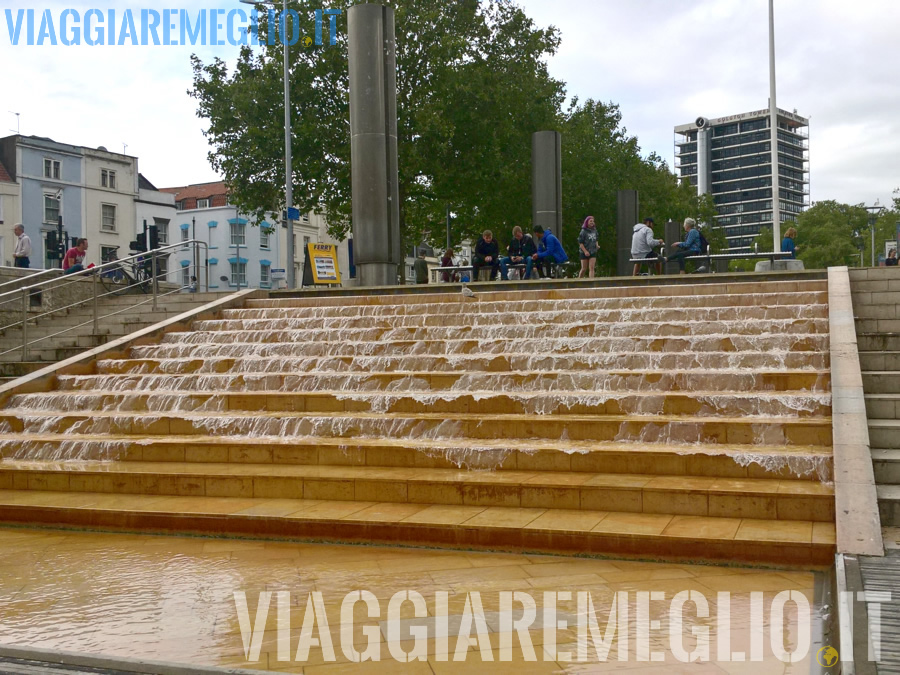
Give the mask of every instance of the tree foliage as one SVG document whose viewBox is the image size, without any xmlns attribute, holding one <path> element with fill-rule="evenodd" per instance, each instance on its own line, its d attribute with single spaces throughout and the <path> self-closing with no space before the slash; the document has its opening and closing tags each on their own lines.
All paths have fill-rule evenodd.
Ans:
<svg viewBox="0 0 900 675">
<path fill-rule="evenodd" d="M 394 2 L 397 49 L 399 172 L 402 231 L 408 242 L 442 228 L 447 204 L 457 213 L 457 237 L 471 235 L 488 226 L 499 227 L 530 219 L 530 140 L 532 131 L 557 128 L 557 111 L 564 97 L 563 84 L 548 76 L 545 59 L 560 45 L 556 28 L 538 29 L 522 10 L 507 0 L 444 2 L 440 0 L 419 0 L 415 3 Z M 261 213 L 283 203 L 283 141 L 282 45 L 243 47 L 233 73 L 220 58 L 206 64 L 193 55 L 194 84 L 190 94 L 198 100 L 198 116 L 208 121 L 209 159 L 231 187 L 234 203 L 244 211 Z M 300 209 L 323 211 L 332 234 L 341 238 L 350 226 L 350 191 L 349 81 L 347 63 L 347 1 L 331 4 L 345 10 L 338 18 L 337 45 L 295 46 L 290 50 L 295 202 Z M 314 10 L 322 5 L 303 0 L 288 3 L 301 17 L 300 35 L 312 35 Z M 260 34 L 267 34 L 266 18 L 261 15 Z"/>
<path fill-rule="evenodd" d="M 491 228 L 504 246 L 514 225 L 526 227 L 531 223 L 531 136 L 538 130 L 562 131 L 564 246 L 572 253 L 583 218 L 593 214 L 600 230 L 600 269 L 614 269 L 617 190 L 639 190 L 642 217 L 654 217 L 660 238 L 664 221 L 691 218 L 710 223 L 716 211 L 710 196 L 698 197 L 695 187 L 679 181 L 659 155 L 642 156 L 637 139 L 627 134 L 618 105 L 590 100 L 565 104 L 564 84 L 549 76 L 545 60 L 559 49 L 560 39 L 557 29 L 537 27 L 512 0 L 418 0 L 414 3 L 389 2 L 396 10 L 400 216 L 402 234 L 407 244 L 427 239 L 436 244 L 444 240 L 446 206 L 454 211 L 453 237 L 457 242 Z M 208 121 L 209 160 L 230 185 L 232 201 L 244 212 L 258 214 L 283 207 L 283 131 L 282 48 L 280 44 L 243 48 L 232 72 L 220 58 L 206 64 L 193 56 L 194 82 L 190 94 L 198 101 L 198 116 Z M 350 227 L 350 150 L 346 12 L 349 1 L 331 4 L 346 11 L 338 16 L 337 44 L 291 48 L 291 99 L 294 202 L 301 210 L 317 210 L 325 214 L 332 235 L 341 238 Z M 313 35 L 313 10 L 321 6 L 306 0 L 289 2 L 301 18 L 300 35 Z M 725 245 L 720 230 L 706 231 L 715 249 Z M 265 16 L 261 16 L 260 34 L 267 35 Z"/>
</svg>

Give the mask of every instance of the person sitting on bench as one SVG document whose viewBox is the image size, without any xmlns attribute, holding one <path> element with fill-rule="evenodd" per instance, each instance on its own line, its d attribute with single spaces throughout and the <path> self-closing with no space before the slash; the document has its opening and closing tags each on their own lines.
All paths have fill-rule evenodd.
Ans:
<svg viewBox="0 0 900 675">
<path fill-rule="evenodd" d="M 644 258 L 657 263 L 656 268 L 657 274 L 661 274 L 661 266 L 658 262 L 658 257 L 655 251 L 656 247 L 665 245 L 665 241 L 655 239 L 653 229 L 652 229 L 654 222 L 652 218 L 646 218 L 643 222 L 635 225 L 633 229 L 633 236 L 631 250 L 631 259 Z M 642 263 L 634 263 L 633 276 L 638 276 L 642 267 Z"/>
<path fill-rule="evenodd" d="M 529 258 L 526 262 L 526 278 L 530 278 L 533 264 L 544 265 L 544 272 L 548 274 L 553 264 L 557 265 L 568 262 L 568 258 L 560 242 L 550 230 L 544 230 L 542 226 L 537 225 L 533 228 L 535 237 L 538 239 L 538 251 Z"/>
<path fill-rule="evenodd" d="M 675 261 L 679 264 L 680 274 L 685 274 L 685 258 L 701 254 L 701 245 L 700 234 L 696 227 L 696 221 L 692 218 L 687 218 L 684 222 L 684 229 L 687 234 L 683 242 L 676 242 L 672 247 L 678 250 L 668 257 L 663 259 L 664 262 Z"/>
<path fill-rule="evenodd" d="M 526 264 L 526 259 L 536 253 L 537 249 L 530 234 L 524 234 L 521 227 L 515 226 L 512 231 L 513 239 L 507 248 L 508 256 L 500 259 L 501 280 L 508 280 L 508 268 L 510 264 L 515 265 Z M 523 275 L 522 278 L 528 278 Z"/>
<path fill-rule="evenodd" d="M 499 247 L 490 230 L 485 230 L 481 238 L 476 245 L 472 260 L 473 274 L 473 280 L 478 282 L 480 269 L 483 267 L 490 267 L 490 280 L 494 281 L 500 268 L 499 253 Z"/>
</svg>

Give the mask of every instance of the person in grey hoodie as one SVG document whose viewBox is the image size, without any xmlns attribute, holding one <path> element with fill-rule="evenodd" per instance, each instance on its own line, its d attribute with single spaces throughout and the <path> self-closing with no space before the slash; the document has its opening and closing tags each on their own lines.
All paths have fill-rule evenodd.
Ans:
<svg viewBox="0 0 900 675">
<path fill-rule="evenodd" d="M 653 218 L 646 218 L 643 223 L 634 225 L 631 252 L 632 259 L 644 258 L 658 260 L 658 256 L 655 250 L 656 246 L 663 246 L 665 241 L 655 239 L 652 227 L 654 223 Z M 635 263 L 633 273 L 634 277 L 640 274 L 641 263 Z M 661 274 L 661 265 L 657 261 L 657 274 Z"/>
</svg>

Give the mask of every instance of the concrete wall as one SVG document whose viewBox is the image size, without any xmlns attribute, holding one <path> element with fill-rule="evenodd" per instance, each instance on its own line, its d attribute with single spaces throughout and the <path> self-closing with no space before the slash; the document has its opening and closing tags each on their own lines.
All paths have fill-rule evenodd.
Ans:
<svg viewBox="0 0 900 675">
<path fill-rule="evenodd" d="M 20 321 L 22 317 L 22 294 L 10 292 L 50 279 L 61 279 L 61 272 L 43 274 L 36 280 L 32 278 L 38 270 L 25 270 L 8 267 L 0 267 L 0 284 L 10 283 L 0 289 L 0 330 L 4 326 Z M 67 279 L 44 289 L 41 293 L 30 298 L 29 309 L 29 316 L 35 316 L 39 314 L 64 307 L 77 302 L 85 301 L 93 297 L 92 279 Z"/>
<path fill-rule="evenodd" d="M 135 232 L 132 232 L 130 241 L 124 241 L 118 257 L 124 257 L 128 249 L 129 242 L 135 238 L 138 231 L 143 231 L 143 224 L 145 220 L 148 226 L 156 224 L 166 235 L 166 241 L 170 242 L 174 232 L 173 225 L 176 214 L 174 194 L 146 189 L 139 189 L 138 198 L 135 204 Z M 180 281 L 180 277 L 172 272 L 175 271 L 171 262 L 173 256 L 169 255 L 168 269 L 170 273 L 165 280 L 171 282 Z"/>
</svg>

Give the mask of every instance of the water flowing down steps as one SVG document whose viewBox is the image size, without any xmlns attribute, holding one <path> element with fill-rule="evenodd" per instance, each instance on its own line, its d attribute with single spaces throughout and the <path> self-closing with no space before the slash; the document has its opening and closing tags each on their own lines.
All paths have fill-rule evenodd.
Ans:
<svg viewBox="0 0 900 675">
<path fill-rule="evenodd" d="M 824 280 L 803 280 L 528 290 L 528 286 L 465 298 L 458 294 L 354 295 L 248 300 L 244 308 L 222 310 L 221 316 L 94 363 L 89 371 L 61 373 L 46 391 L 22 391 L 9 396 L 0 412 L 0 521 L 68 526 L 629 556 L 805 565 L 829 563 L 835 548 L 827 291 Z"/>
</svg>

